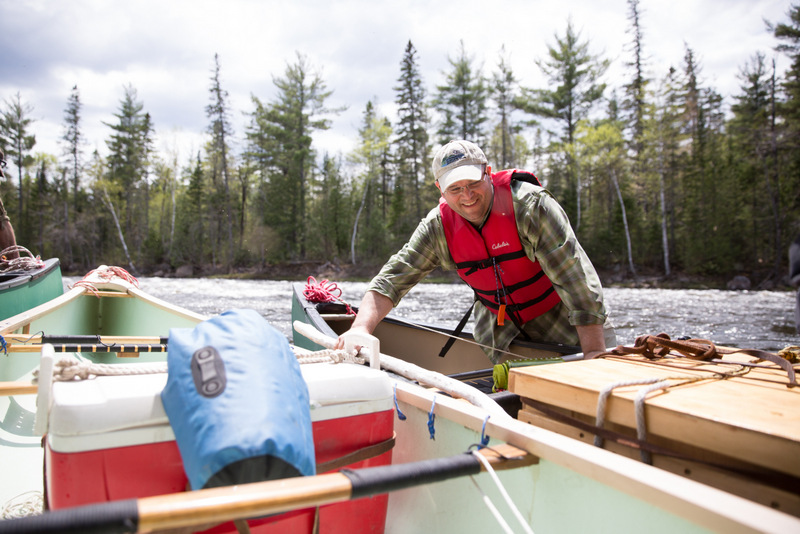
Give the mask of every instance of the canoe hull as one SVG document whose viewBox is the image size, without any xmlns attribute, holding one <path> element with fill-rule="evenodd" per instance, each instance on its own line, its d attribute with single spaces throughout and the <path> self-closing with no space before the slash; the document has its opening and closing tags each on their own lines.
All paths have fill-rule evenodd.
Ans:
<svg viewBox="0 0 800 534">
<path fill-rule="evenodd" d="M 13 334 L 24 337 L 39 333 L 65 335 L 167 335 L 171 327 L 191 327 L 202 321 L 205 317 L 179 307 L 170 305 L 143 292 L 131 284 L 119 280 L 113 283 L 97 284 L 100 297 L 81 287 L 76 287 L 46 302 L 0 321 L 0 335 L 8 338 Z M 0 383 L 27 384 L 30 394 L 0 395 L 0 473 L 17 484 L 0 484 L 0 504 L 6 503 L 26 492 L 33 491 L 42 492 L 42 458 L 41 436 L 36 435 L 34 429 L 37 407 L 36 387 L 32 383 L 34 371 L 39 368 L 39 352 L 8 352 L 0 366 Z M 166 353 L 140 354 L 136 357 L 126 357 L 115 352 L 80 352 L 81 358 L 97 363 L 121 363 L 165 361 Z M 75 353 L 67 353 L 60 356 L 67 357 Z M 62 284 L 59 272 L 58 283 Z"/>
<path fill-rule="evenodd" d="M 59 259 L 47 259 L 41 268 L 29 271 L 17 271 L 0 274 L 0 320 L 6 319 L 50 300 L 63 293 L 63 285 Z"/>
</svg>

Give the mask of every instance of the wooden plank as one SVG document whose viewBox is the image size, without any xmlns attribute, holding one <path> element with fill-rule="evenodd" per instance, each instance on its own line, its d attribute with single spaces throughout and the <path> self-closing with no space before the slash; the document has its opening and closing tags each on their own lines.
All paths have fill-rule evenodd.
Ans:
<svg viewBox="0 0 800 534">
<path fill-rule="evenodd" d="M 800 388 L 789 388 L 775 381 L 777 373 L 760 369 L 749 372 L 752 377 L 721 380 L 710 379 L 677 387 L 649 396 L 646 403 L 645 416 L 649 435 L 666 437 L 704 449 L 711 450 L 774 470 L 800 477 Z M 554 365 L 512 369 L 509 379 L 509 390 L 522 396 L 595 417 L 599 393 L 609 385 L 633 379 L 641 379 L 697 376 L 697 371 L 690 368 L 667 368 L 641 362 L 606 359 L 599 359 Z M 635 429 L 634 398 L 642 386 L 618 387 L 607 403 L 606 420 Z M 702 369 L 710 364 L 694 364 Z"/>
<path fill-rule="evenodd" d="M 654 466 L 667 471 L 716 488 L 724 490 L 752 501 L 795 516 L 800 518 L 800 494 L 776 488 L 732 472 L 692 461 L 653 454 L 652 458 Z M 525 406 L 519 413 L 519 420 L 584 442 L 592 444 L 595 436 L 575 427 L 553 420 L 530 406 Z M 638 460 L 639 451 L 608 440 L 602 448 L 621 455 Z M 622 430 L 621 426 L 613 430 Z"/>
<path fill-rule="evenodd" d="M 8 396 L 30 394 L 36 394 L 38 390 L 37 384 L 32 382 L 14 381 L 16 382 L 0 382 L 0 396 Z"/>
</svg>

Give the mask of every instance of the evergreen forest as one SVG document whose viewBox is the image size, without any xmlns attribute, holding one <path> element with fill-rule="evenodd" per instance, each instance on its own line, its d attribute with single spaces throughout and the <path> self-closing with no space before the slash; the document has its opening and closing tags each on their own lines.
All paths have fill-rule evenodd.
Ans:
<svg viewBox="0 0 800 534">
<path fill-rule="evenodd" d="M 346 154 L 321 153 L 314 148 L 314 135 L 329 128 L 339 110 L 328 104 L 333 89 L 303 53 L 287 60 L 285 72 L 272 73 L 276 97 L 267 100 L 253 94 L 249 109 L 232 109 L 225 86 L 224 65 L 218 56 L 209 59 L 208 98 L 204 148 L 184 162 L 155 150 L 153 118 L 132 84 L 125 86 L 105 140 L 109 154 L 87 153 L 83 130 L 81 88 L 76 86 L 65 97 L 60 154 L 39 153 L 31 128 L 35 106 L 21 94 L 0 95 L 0 143 L 7 160 L 0 192 L 20 244 L 42 257 L 59 257 L 66 271 L 84 272 L 101 264 L 120 265 L 139 275 L 190 266 L 195 274 L 259 273 L 271 265 L 317 262 L 378 267 L 407 240 L 418 222 L 439 200 L 429 167 L 434 149 L 453 138 L 470 139 L 483 147 L 494 170 L 517 167 L 534 172 L 564 207 L 581 242 L 598 270 L 623 280 L 648 275 L 667 279 L 685 276 L 725 280 L 745 274 L 759 287 L 773 287 L 786 281 L 788 245 L 800 234 L 800 4 L 790 6 L 784 21 L 764 22 L 774 38 L 774 56 L 785 55 L 790 65 L 779 75 L 773 57 L 757 50 L 738 67 L 739 91 L 728 102 L 704 80 L 701 64 L 688 43 L 674 65 L 648 65 L 643 47 L 639 0 L 627 0 L 628 38 L 624 79 L 607 79 L 609 60 L 598 54 L 569 21 L 547 41 L 547 57 L 514 59 L 535 62 L 548 82 L 546 87 L 527 87 L 517 81 L 508 57 L 501 51 L 493 65 L 485 69 L 461 43 L 438 80 L 422 79 L 418 51 L 410 40 L 402 51 L 393 88 L 398 116 L 392 121 L 378 113 L 375 101 L 350 103 L 363 108 L 354 151 Z M 233 132 L 232 114 L 246 114 L 245 132 Z"/>
</svg>

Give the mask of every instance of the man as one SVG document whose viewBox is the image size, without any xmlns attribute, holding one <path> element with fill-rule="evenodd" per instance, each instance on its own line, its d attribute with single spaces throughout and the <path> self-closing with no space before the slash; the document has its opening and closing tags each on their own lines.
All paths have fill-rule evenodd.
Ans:
<svg viewBox="0 0 800 534">
<path fill-rule="evenodd" d="M 2 202 L 2 198 L 0 198 L 0 253 L 7 249 L 7 248 L 16 246 L 16 241 L 14 231 L 9 218 Z M 0 149 L 0 179 L 4 180 L 5 178 L 2 168 L 5 167 L 6 163 L 3 151 Z M 6 254 L 6 259 L 15 259 L 19 257 L 19 254 L 15 249 Z"/>
<path fill-rule="evenodd" d="M 799 335 L 800 333 L 800 235 L 798 235 L 790 246 L 789 250 L 790 282 L 793 286 L 797 287 L 796 301 L 794 315 L 796 329 Z"/>
<path fill-rule="evenodd" d="M 565 212 L 532 174 L 514 170 L 493 174 L 483 151 L 472 142 L 457 139 L 440 148 L 434 157 L 432 167 L 436 185 L 441 192 L 440 203 L 420 223 L 407 244 L 390 259 L 371 283 L 350 330 L 338 338 L 338 348 L 344 347 L 344 338 L 351 332 L 371 334 L 377 325 L 412 287 L 434 269 L 458 270 L 460 277 L 476 292 L 474 336 L 495 364 L 517 335 L 535 340 L 581 346 L 585 358 L 591 358 L 617 344 L 611 327 L 604 328 L 607 316 L 600 282 L 595 270 L 576 238 Z"/>
</svg>

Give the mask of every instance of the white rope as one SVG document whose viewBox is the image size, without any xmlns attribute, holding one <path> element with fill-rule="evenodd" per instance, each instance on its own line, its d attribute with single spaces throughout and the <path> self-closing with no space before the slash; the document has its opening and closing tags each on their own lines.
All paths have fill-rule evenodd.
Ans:
<svg viewBox="0 0 800 534">
<path fill-rule="evenodd" d="M 354 350 L 349 352 L 341 349 L 325 349 L 315 352 L 300 352 L 295 349 L 295 356 L 300 364 L 313 363 L 323 363 L 327 362 L 338 363 L 345 363 L 364 364 L 366 360 L 362 357 L 357 356 L 358 352 Z"/>
<path fill-rule="evenodd" d="M 92 376 L 119 376 L 153 374 L 163 373 L 167 372 L 167 362 L 124 364 L 102 364 L 85 361 L 82 362 L 72 358 L 60 359 L 55 363 L 53 373 L 53 379 L 60 381 L 70 381 L 76 378 L 85 380 Z"/>
<path fill-rule="evenodd" d="M 35 256 L 25 247 L 17 245 L 13 245 L 0 251 L 0 271 L 2 273 L 20 270 L 24 271 L 42 268 L 45 264 L 39 256 Z M 18 257 L 13 259 L 7 259 L 8 255 L 15 252 L 18 253 Z"/>
<path fill-rule="evenodd" d="M 657 378 L 639 379 L 615 382 L 605 387 L 599 394 L 596 415 L 596 420 L 595 425 L 600 428 L 604 427 L 607 400 L 615 388 L 628 386 L 652 384 L 658 382 L 663 379 Z M 596 434 L 594 441 L 594 445 L 598 447 L 603 447 L 603 438 Z"/>
<path fill-rule="evenodd" d="M 93 376 L 122 376 L 167 373 L 167 362 L 120 364 L 103 364 L 86 361 L 80 361 L 74 358 L 63 358 L 54 364 L 53 379 L 59 381 L 69 381 L 77 379 L 85 380 Z M 355 351 L 349 352 L 342 350 L 325 349 L 314 352 L 294 352 L 299 364 L 324 363 L 341 363 L 364 364 L 366 359 L 357 356 Z"/>
<path fill-rule="evenodd" d="M 42 492 L 36 491 L 28 491 L 17 496 L 6 502 L 0 514 L 1 520 L 21 518 L 41 514 L 44 508 L 44 501 Z"/>
<path fill-rule="evenodd" d="M 636 424 L 637 440 L 646 441 L 647 435 L 647 429 L 645 411 L 646 399 L 649 394 L 655 391 L 664 390 L 676 386 L 708 379 L 708 377 L 665 377 L 633 380 L 616 382 L 607 386 L 599 393 L 595 424 L 599 428 L 604 427 L 607 400 L 614 388 L 637 385 L 644 386 L 638 390 L 634 400 L 634 407 Z M 645 463 L 652 464 L 652 454 L 648 451 L 641 448 L 640 453 L 641 460 Z M 603 438 L 595 434 L 594 444 L 599 447 L 603 447 Z"/>
<path fill-rule="evenodd" d="M 646 398 L 649 393 L 663 389 L 667 389 L 672 384 L 669 379 L 660 381 L 639 389 L 635 398 L 635 412 L 637 427 L 637 438 L 641 441 L 645 441 L 647 436 L 645 413 L 644 411 Z M 652 454 L 643 448 L 640 452 L 641 460 L 645 463 L 652 464 Z"/>
<path fill-rule="evenodd" d="M 486 458 L 477 451 L 473 450 L 472 454 L 477 457 L 492 479 L 509 507 L 516 518 L 527 534 L 534 534 L 532 530 L 510 497 L 491 465 Z M 496 507 L 492 504 L 490 508 L 495 516 L 508 532 L 512 532 L 506 522 L 498 515 Z M 484 493 L 485 501 L 490 502 L 488 499 Z M 471 477 L 476 486 L 478 484 L 474 481 L 474 477 Z"/>
<path fill-rule="evenodd" d="M 507 534 L 513 534 L 513 531 L 490 499 L 480 487 L 477 483 L 474 477 L 470 477 L 473 484 L 481 495 L 484 503 L 498 522 L 503 531 Z"/>
</svg>

